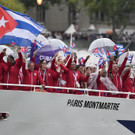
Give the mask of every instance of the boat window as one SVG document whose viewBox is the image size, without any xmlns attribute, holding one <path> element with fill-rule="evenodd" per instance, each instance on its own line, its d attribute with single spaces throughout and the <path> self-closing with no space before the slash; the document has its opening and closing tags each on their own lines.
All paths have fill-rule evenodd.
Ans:
<svg viewBox="0 0 135 135">
<path fill-rule="evenodd" d="M 9 116 L 9 114 L 7 113 L 0 113 L 0 120 L 3 120 L 8 118 Z"/>
</svg>

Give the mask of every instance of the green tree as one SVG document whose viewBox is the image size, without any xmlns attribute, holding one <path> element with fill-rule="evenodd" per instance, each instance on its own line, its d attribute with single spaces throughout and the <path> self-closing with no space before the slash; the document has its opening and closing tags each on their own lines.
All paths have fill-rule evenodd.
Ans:
<svg viewBox="0 0 135 135">
<path fill-rule="evenodd" d="M 14 11 L 18 11 L 19 12 L 24 13 L 25 9 L 24 5 L 19 1 L 21 0 L 0 0 L 0 4 L 5 7 L 10 9 Z"/>
<path fill-rule="evenodd" d="M 76 22 L 77 18 L 76 17 L 76 13 L 79 12 L 80 9 L 78 8 L 80 8 L 79 5 L 80 0 L 66 0 L 66 3 L 68 7 L 69 11 L 68 20 L 69 20 L 69 24 L 74 23 L 74 24 L 78 23 Z"/>
<path fill-rule="evenodd" d="M 87 8 L 88 6 L 88 11 L 89 15 L 92 15 L 90 14 L 98 11 L 102 12 L 106 16 L 108 23 L 111 23 L 112 24 L 113 36 L 113 40 L 116 41 L 116 28 L 118 25 L 120 29 L 121 28 L 119 35 L 121 35 L 121 34 L 126 27 L 127 27 L 129 20 L 130 13 L 134 12 L 135 10 L 135 0 L 84 0 L 84 3 Z"/>
</svg>

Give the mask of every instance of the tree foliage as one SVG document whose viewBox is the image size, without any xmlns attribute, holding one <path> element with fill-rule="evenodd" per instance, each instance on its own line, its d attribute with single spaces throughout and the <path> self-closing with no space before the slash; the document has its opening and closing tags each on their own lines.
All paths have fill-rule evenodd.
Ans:
<svg viewBox="0 0 135 135">
<path fill-rule="evenodd" d="M 66 0 L 68 6 L 71 6 L 77 8 L 77 3 L 78 5 L 79 0 Z"/>
<path fill-rule="evenodd" d="M 16 11 L 23 13 L 25 11 L 25 7 L 24 6 L 20 1 L 21 0 L 0 0 L 0 4 L 5 7 L 10 9 Z"/>
<path fill-rule="evenodd" d="M 84 3 L 87 8 L 88 6 L 88 13 L 90 14 L 97 11 L 101 11 L 106 17 L 109 23 L 110 21 L 113 27 L 114 35 L 115 33 L 115 29 L 117 24 L 120 28 L 122 27 L 123 29 L 127 26 L 129 19 L 130 12 L 131 13 L 135 11 L 135 0 L 84 0 Z"/>
</svg>

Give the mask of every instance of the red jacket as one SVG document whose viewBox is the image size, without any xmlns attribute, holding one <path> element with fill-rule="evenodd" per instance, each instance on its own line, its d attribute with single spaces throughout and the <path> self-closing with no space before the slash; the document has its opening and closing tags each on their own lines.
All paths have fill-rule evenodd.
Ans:
<svg viewBox="0 0 135 135">
<path fill-rule="evenodd" d="M 0 83 L 4 82 L 3 81 L 3 76 L 4 76 L 3 72 L 7 72 L 7 67 L 5 63 L 6 62 L 3 62 L 4 53 L 2 53 L 4 52 L 0 53 Z M 3 87 L 4 86 L 0 85 L 0 89 L 3 89 Z"/>
<path fill-rule="evenodd" d="M 73 61 L 69 60 L 66 66 L 65 66 L 61 64 L 60 65 L 61 69 L 60 73 L 59 78 L 54 80 L 54 86 L 68 87 L 67 86 L 67 76 L 69 69 L 71 65 L 71 62 Z M 51 69 L 55 71 L 56 71 L 57 67 L 55 64 L 55 59 L 52 60 Z M 64 80 L 66 82 L 65 85 L 59 83 L 61 82 L 58 80 Z"/>
<path fill-rule="evenodd" d="M 100 90 L 107 90 L 107 89 L 104 85 L 100 80 L 100 76 L 101 77 L 98 73 L 97 82 L 97 89 Z"/>
<path fill-rule="evenodd" d="M 67 87 L 67 76 L 69 69 L 67 68 L 70 68 L 71 64 L 71 62 L 73 61 L 69 60 L 69 54 L 66 61 L 67 62 L 66 66 L 65 66 L 61 64 L 59 65 L 61 68 L 60 73 L 58 78 L 54 80 L 54 86 L 65 87 Z M 57 67 L 55 63 L 55 59 L 52 60 L 51 69 L 55 71 L 56 71 Z M 58 90 L 55 92 L 62 93 L 67 93 L 67 90 L 63 89 L 62 90 Z"/>
<path fill-rule="evenodd" d="M 70 68 L 71 62 L 72 62 L 72 58 L 70 58 L 69 63 L 68 69 L 69 69 L 67 76 L 67 87 L 70 87 L 77 88 L 76 83 L 77 81 L 79 84 L 80 80 L 82 82 L 87 82 L 87 81 L 89 77 L 89 76 L 84 77 L 80 72 L 75 70 L 76 71 L 72 71 Z"/>
<path fill-rule="evenodd" d="M 63 87 L 67 87 L 67 75 L 69 70 L 68 69 L 68 68 L 61 64 L 60 65 L 61 69 L 60 74 L 58 80 L 58 86 Z M 64 81 L 66 83 L 61 83 Z"/>
<path fill-rule="evenodd" d="M 133 87 L 134 83 L 129 77 L 130 70 L 127 70 L 125 74 L 122 76 L 122 80 L 123 86 L 122 91 L 127 92 L 134 92 L 134 88 Z"/>
<path fill-rule="evenodd" d="M 122 89 L 122 81 L 121 76 L 122 72 L 124 69 L 126 64 L 127 58 L 125 58 L 117 73 L 116 73 L 112 71 L 113 78 L 112 81 L 119 91 L 123 90 Z M 110 62 L 111 65 L 108 66 L 111 67 L 110 69 L 112 69 L 112 67 L 113 62 Z M 109 70 L 108 71 L 109 73 Z"/>
<path fill-rule="evenodd" d="M 19 83 L 19 78 L 18 80 L 19 71 L 22 65 L 22 54 L 20 53 L 18 53 L 19 57 L 19 59 L 17 59 L 15 65 L 11 66 L 11 64 L 10 63 L 6 63 L 7 68 L 8 66 L 8 71 L 6 72 L 4 72 L 4 76 L 3 80 L 4 78 L 3 82 L 6 83 L 20 84 Z M 5 89 L 12 90 L 18 90 L 18 86 L 4 86 Z"/>
<path fill-rule="evenodd" d="M 27 69 L 25 69 L 25 64 L 23 64 L 22 70 L 23 76 L 23 80 L 22 84 L 37 85 L 39 80 L 40 84 L 45 84 L 42 78 L 37 70 L 31 71 Z M 33 87 L 22 87 L 22 90 L 26 91 L 30 91 L 34 89 Z"/>
<path fill-rule="evenodd" d="M 43 82 L 44 81 L 46 86 L 54 86 L 54 81 L 56 78 L 56 81 L 59 76 L 59 73 L 56 72 L 51 69 L 48 69 L 47 67 L 46 71 L 41 71 L 43 70 L 39 71 L 39 72 L 42 78 L 43 78 Z M 50 88 L 46 90 L 49 92 L 55 92 L 55 89 Z"/>
</svg>

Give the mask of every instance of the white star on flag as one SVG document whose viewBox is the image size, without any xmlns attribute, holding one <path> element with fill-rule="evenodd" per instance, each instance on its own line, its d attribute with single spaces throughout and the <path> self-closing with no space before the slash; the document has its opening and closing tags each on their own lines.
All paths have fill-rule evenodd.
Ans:
<svg viewBox="0 0 135 135">
<path fill-rule="evenodd" d="M 5 27 L 5 23 L 9 22 L 6 20 L 4 20 L 4 16 L 3 15 L 0 21 L 0 28 L 1 26 Z"/>
</svg>

